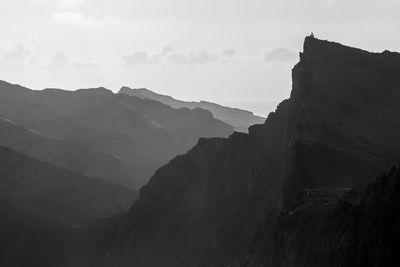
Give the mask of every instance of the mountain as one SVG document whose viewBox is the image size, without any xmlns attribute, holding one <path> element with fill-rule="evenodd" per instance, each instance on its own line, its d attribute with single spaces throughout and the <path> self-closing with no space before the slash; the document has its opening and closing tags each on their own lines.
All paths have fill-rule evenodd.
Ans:
<svg viewBox="0 0 400 267">
<path fill-rule="evenodd" d="M 335 258 L 329 243 L 322 240 L 331 236 L 323 234 L 331 229 L 326 223 L 332 219 L 331 225 L 340 225 L 345 213 L 335 214 L 327 207 L 327 214 L 317 212 L 330 204 L 329 195 L 345 196 L 348 189 L 372 181 L 399 161 L 400 142 L 398 137 L 400 133 L 400 54 L 391 52 L 373 53 L 307 36 L 299 63 L 292 69 L 293 86 L 290 98 L 282 102 L 263 124 L 250 127 L 248 133 L 234 133 L 228 138 L 201 139 L 188 153 L 177 157 L 158 170 L 146 186 L 141 189 L 139 198 L 127 213 L 102 221 L 82 230 L 72 257 L 74 266 L 135 266 L 140 267 L 183 266 L 304 266 L 308 259 L 325 258 Z M 313 216 L 306 226 L 312 232 L 314 221 L 316 228 L 326 231 L 314 235 L 302 232 L 300 221 L 302 215 L 279 219 L 286 214 L 302 212 L 291 207 L 302 207 L 299 201 L 303 201 Z M 351 257 L 363 257 L 366 250 L 352 250 L 345 244 L 367 244 L 369 240 L 358 242 L 357 233 L 364 234 L 365 239 L 375 228 L 364 228 L 358 232 L 352 228 L 354 235 L 346 235 L 342 241 L 344 253 L 357 253 Z M 392 209 L 378 210 L 379 206 L 361 205 L 361 211 L 371 209 L 360 224 L 369 227 L 369 218 L 383 218 L 390 218 Z M 313 204 L 311 189 L 325 195 L 328 200 Z M 389 246 L 384 251 L 393 251 L 393 242 L 384 243 L 387 239 L 375 241 L 381 247 Z M 380 255 L 370 254 L 374 266 L 386 266 L 378 263 Z M 383 188 L 381 193 L 375 195 L 379 201 L 388 197 Z M 374 191 L 355 190 L 355 195 Z M 308 236 L 317 238 L 308 245 Z M 394 239 L 398 237 L 397 230 L 390 224 L 395 234 Z M 339 261 L 328 266 L 342 266 Z M 341 238 L 339 229 L 338 234 L 332 242 Z M 378 233 L 374 237 L 380 238 L 382 234 Z M 398 205 L 393 210 L 398 213 Z"/>
<path fill-rule="evenodd" d="M 122 87 L 118 93 L 138 97 L 144 99 L 149 99 L 161 102 L 174 108 L 185 108 L 194 109 L 199 108 L 203 109 L 208 110 L 212 113 L 215 118 L 224 122 L 234 127 L 235 131 L 248 133 L 248 129 L 251 125 L 264 123 L 265 118 L 255 115 L 251 112 L 244 110 L 236 108 L 232 108 L 205 101 L 195 102 L 196 101 L 189 102 L 177 100 L 170 96 L 158 94 L 154 92 L 144 88 L 138 89 L 132 89 L 128 87 Z"/>
<path fill-rule="evenodd" d="M 78 228 L 102 218 L 110 216 L 127 210 L 137 197 L 137 192 L 116 184 L 90 177 L 37 160 L 7 148 L 0 147 L 0 266 L 56 266 L 68 248 L 68 239 L 71 233 Z"/>
<path fill-rule="evenodd" d="M 159 102 L 114 93 L 103 88 L 68 91 L 57 89 L 48 89 L 37 91 L 0 81 L 0 116 L 5 120 L 15 124 L 14 129 L 9 131 L 21 132 L 19 135 L 8 136 L 8 140 L 1 143 L 11 147 L 40 159 L 90 175 L 94 174 L 99 177 L 131 187 L 138 188 L 147 182 L 156 169 L 166 163 L 175 156 L 185 152 L 196 143 L 199 137 L 220 137 L 227 136 L 234 131 L 231 126 L 213 118 L 211 112 L 203 110 L 174 109 Z M 24 137 L 36 139 L 29 141 L 25 141 Z M 26 130 L 17 129 L 20 125 Z M 42 142 L 39 146 L 36 142 Z"/>
<path fill-rule="evenodd" d="M 119 212 L 125 211 L 135 200 L 137 196 L 137 192 L 126 188 L 125 187 L 96 178 L 83 175 L 77 172 L 66 169 L 41 161 L 32 158 L 7 148 L 0 147 L 0 187 L 2 204 L 7 203 L 9 206 L 28 214 L 29 213 L 34 217 L 50 224 L 61 224 L 71 226 L 79 226 L 92 222 L 97 219 L 112 215 Z M 5 216 L 1 216 L 1 220 L 10 219 Z"/>
<path fill-rule="evenodd" d="M 71 140 L 66 140 L 49 136 L 27 128 L 9 120 L 0 117 L 0 146 L 7 147 L 34 158 L 51 163 L 58 166 L 77 171 L 88 176 L 98 177 L 116 183 L 130 185 L 129 177 L 135 173 L 129 163 L 118 157 L 99 151 L 88 146 L 81 145 Z"/>
</svg>

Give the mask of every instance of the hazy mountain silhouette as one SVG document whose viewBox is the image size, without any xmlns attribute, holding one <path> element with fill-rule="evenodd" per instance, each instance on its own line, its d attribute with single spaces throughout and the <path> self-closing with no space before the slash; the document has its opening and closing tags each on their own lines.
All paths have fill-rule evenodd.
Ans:
<svg viewBox="0 0 400 267">
<path fill-rule="evenodd" d="M 251 125 L 264 123 L 265 118 L 255 115 L 251 112 L 244 110 L 236 108 L 232 108 L 205 101 L 195 102 L 196 101 L 188 102 L 174 99 L 170 96 L 158 94 L 154 92 L 144 88 L 138 89 L 132 89 L 128 87 L 122 87 L 118 93 L 121 94 L 125 94 L 145 99 L 150 99 L 154 100 L 159 101 L 174 108 L 187 108 L 192 109 L 199 108 L 209 110 L 213 115 L 217 119 L 223 121 L 228 124 L 234 127 L 235 131 L 244 132 L 248 133 L 248 129 Z"/>
<path fill-rule="evenodd" d="M 140 196 L 128 213 L 102 221 L 82 231 L 73 254 L 74 266 L 236 266 L 322 266 L 361 266 L 387 266 L 400 261 L 393 248 L 400 236 L 395 227 L 400 209 L 397 194 L 397 176 L 373 183 L 364 189 L 349 191 L 349 196 L 332 203 L 333 209 L 329 209 L 330 195 L 335 194 L 340 198 L 349 188 L 370 181 L 398 162 L 400 147 L 399 135 L 400 131 L 400 55 L 392 52 L 372 53 L 307 36 L 299 63 L 293 68 L 293 86 L 290 98 L 279 105 L 275 112 L 270 114 L 264 124 L 250 127 L 249 134 L 235 133 L 228 138 L 200 139 L 197 145 L 186 154 L 177 157 L 158 170 L 146 186 L 141 189 Z M 348 218 L 358 222 L 359 230 L 350 223 L 341 224 L 347 213 L 342 207 L 351 209 L 355 206 L 355 215 Z M 334 239 L 330 240 L 329 226 L 342 225 Z M 313 191 L 318 191 L 324 200 L 313 203 Z M 368 264 L 362 258 L 376 246 L 383 249 L 368 255 Z M 302 230 L 301 220 L 308 212 L 311 216 Z M 380 230 L 372 236 L 373 243 L 367 238 L 376 225 Z M 341 239 L 341 230 L 351 232 Z M 312 233 L 314 226 L 324 232 Z M 315 265 L 309 264 L 309 260 L 315 260 Z M 331 213 L 337 208 L 339 213 Z"/>
<path fill-rule="evenodd" d="M 196 143 L 199 137 L 227 136 L 234 131 L 232 127 L 214 118 L 210 112 L 204 110 L 174 109 L 159 102 L 114 93 L 103 88 L 79 90 L 73 92 L 56 89 L 48 89 L 40 91 L 35 91 L 16 85 L 0 81 L 0 116 L 4 119 L 17 124 L 13 129 L 7 126 L 11 135 L 2 144 L 43 160 L 79 171 L 89 175 L 93 175 L 128 186 L 138 188 L 146 182 L 158 167 L 166 163 L 175 156 L 186 151 Z"/>
<path fill-rule="evenodd" d="M 70 140 L 66 140 L 52 137 L 24 127 L 16 123 L 0 117 L 0 145 L 11 148 L 34 158 L 42 160 L 66 168 L 77 171 L 86 175 L 98 177 L 113 182 L 126 185 L 130 184 L 129 176 L 135 173 L 130 164 L 122 159 L 78 143 Z"/>
</svg>

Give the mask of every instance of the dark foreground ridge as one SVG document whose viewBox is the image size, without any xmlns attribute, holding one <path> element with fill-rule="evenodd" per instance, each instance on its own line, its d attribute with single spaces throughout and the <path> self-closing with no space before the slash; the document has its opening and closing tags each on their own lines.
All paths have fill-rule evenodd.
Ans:
<svg viewBox="0 0 400 267">
<path fill-rule="evenodd" d="M 400 147 L 400 54 L 390 52 L 372 53 L 307 36 L 299 62 L 293 69 L 293 86 L 290 98 L 282 102 L 263 124 L 250 127 L 249 134 L 235 133 L 228 138 L 200 139 L 197 145 L 185 155 L 179 156 L 157 171 L 140 193 L 140 197 L 128 213 L 102 221 L 82 230 L 70 263 L 74 266 L 124 266 L 147 267 L 176 266 L 322 266 L 392 266 L 399 256 L 392 254 L 394 241 L 399 239 L 399 232 L 393 228 L 398 222 L 399 203 L 394 193 L 397 189 L 397 174 L 389 174 L 386 187 L 380 180 L 360 189 L 347 190 L 373 180 L 398 162 Z M 322 230 L 318 233 L 309 233 L 314 228 Z M 385 258 L 380 252 L 391 257 Z"/>
<path fill-rule="evenodd" d="M 124 211 L 136 200 L 138 193 L 119 185 L 72 171 L 41 161 L 32 158 L 7 148 L 0 147 L 0 266 L 56 266 L 61 261 L 65 261 L 65 255 L 68 250 L 69 237 L 77 229 L 102 218 L 111 216 Z"/>
</svg>

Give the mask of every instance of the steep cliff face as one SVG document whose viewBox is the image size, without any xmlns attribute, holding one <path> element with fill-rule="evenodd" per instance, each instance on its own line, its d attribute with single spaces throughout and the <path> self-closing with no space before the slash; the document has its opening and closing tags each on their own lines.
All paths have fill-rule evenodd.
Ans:
<svg viewBox="0 0 400 267">
<path fill-rule="evenodd" d="M 282 206 L 284 211 L 304 195 L 304 189 L 327 190 L 341 194 L 345 189 L 370 180 L 397 162 L 400 145 L 398 137 L 400 130 L 400 90 L 400 58 L 398 54 L 387 52 L 376 54 L 309 37 L 305 41 L 300 61 L 293 70 L 293 88 L 290 99 L 281 103 L 275 112 L 270 114 L 264 124 L 251 127 L 248 134 L 235 133 L 227 139 L 203 139 L 188 153 L 176 158 L 157 171 L 150 181 L 142 190 L 139 199 L 127 214 L 100 223 L 83 231 L 76 261 L 83 265 L 114 266 L 225 266 L 271 266 L 275 244 L 273 238 Z"/>
<path fill-rule="evenodd" d="M 339 199 L 348 189 L 374 179 L 398 162 L 400 147 L 397 138 L 400 130 L 399 119 L 400 108 L 398 104 L 400 93 L 400 54 L 386 51 L 382 53 L 371 53 L 338 44 L 307 37 L 304 44 L 304 51 L 300 56 L 300 62 L 293 68 L 293 89 L 290 97 L 292 112 L 288 124 L 297 127 L 289 142 L 288 156 L 291 167 L 284 183 L 283 193 L 284 201 L 282 213 L 283 219 L 278 220 L 279 211 L 271 210 L 259 225 L 258 230 L 247 253 L 239 256 L 232 262 L 233 266 L 339 266 L 343 263 L 353 266 L 349 260 L 351 253 L 359 253 L 346 247 L 355 239 L 352 219 L 343 214 L 337 217 L 331 216 L 337 207 L 330 208 L 333 201 Z M 335 227 L 342 224 L 346 226 L 335 231 Z M 296 216 L 287 216 L 297 212 L 302 215 Z M 298 209 L 293 210 L 292 205 L 300 205 Z M 283 236 L 274 241 L 274 235 Z"/>
<path fill-rule="evenodd" d="M 79 241 L 83 246 L 78 246 L 75 264 L 103 266 L 165 266 L 223 266 L 235 255 L 246 249 L 250 242 L 258 223 L 269 208 L 280 203 L 282 183 L 286 168 L 280 159 L 284 156 L 285 132 L 284 118 L 286 105 L 281 103 L 279 115 L 273 113 L 269 116 L 267 125 L 258 125 L 250 128 L 250 134 L 235 133 L 228 139 L 200 139 L 197 145 L 185 155 L 179 156 L 157 171 L 148 184 L 142 188 L 140 198 L 127 214 L 103 222 L 84 230 Z"/>
<path fill-rule="evenodd" d="M 380 54 L 376 54 L 309 37 L 305 39 L 304 48 L 300 61 L 293 70 L 293 89 L 291 95 L 296 112 L 295 117 L 298 132 L 292 144 L 293 148 L 293 168 L 286 182 L 285 198 L 290 202 L 291 198 L 296 196 L 296 190 L 304 188 L 339 188 L 352 187 L 359 184 L 367 179 L 371 179 L 394 164 L 400 150 L 400 144 L 397 137 L 400 131 L 400 109 L 398 105 L 400 98 L 400 55 L 396 53 L 385 52 Z"/>
</svg>

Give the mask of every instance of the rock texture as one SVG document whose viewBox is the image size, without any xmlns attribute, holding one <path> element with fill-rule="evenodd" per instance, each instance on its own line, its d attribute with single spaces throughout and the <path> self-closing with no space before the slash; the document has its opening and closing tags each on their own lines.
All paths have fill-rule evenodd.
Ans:
<svg viewBox="0 0 400 267">
<path fill-rule="evenodd" d="M 235 131 L 247 133 L 249 127 L 255 124 L 261 124 L 265 122 L 265 118 L 255 115 L 251 112 L 244 110 L 236 108 L 232 108 L 205 101 L 196 102 L 194 101 L 188 102 L 175 99 L 170 96 L 158 94 L 150 90 L 144 88 L 138 89 L 132 89 L 128 87 L 122 87 L 118 93 L 121 94 L 125 94 L 145 99 L 150 99 L 161 102 L 174 108 L 185 108 L 194 109 L 199 108 L 209 110 L 213 115 L 217 119 L 223 121 L 228 124 L 234 127 Z"/>
<path fill-rule="evenodd" d="M 91 175 L 95 174 L 102 178 L 131 187 L 138 188 L 146 183 L 156 169 L 166 163 L 175 156 L 185 152 L 195 144 L 199 137 L 220 137 L 227 136 L 233 132 L 233 128 L 226 124 L 213 118 L 211 113 L 204 110 L 175 109 L 158 102 L 114 93 L 103 88 L 79 90 L 73 92 L 56 89 L 48 89 L 40 91 L 35 91 L 16 85 L 0 81 L 0 113 L 1 117 L 42 136 L 42 142 L 45 146 L 33 146 L 23 139 L 23 134 L 10 136 L 10 143 L 20 143 L 27 146 L 18 149 L 40 159 Z M 59 142 L 44 140 L 43 136 L 59 140 Z M 47 148 L 50 144 L 53 155 L 49 155 Z M 9 129 L 18 132 L 22 129 Z M 64 145 L 72 145 L 70 149 Z M 12 144 L 11 148 L 18 148 Z"/>
</svg>

